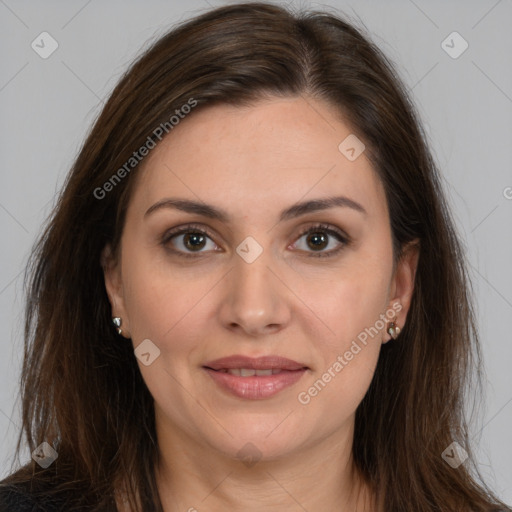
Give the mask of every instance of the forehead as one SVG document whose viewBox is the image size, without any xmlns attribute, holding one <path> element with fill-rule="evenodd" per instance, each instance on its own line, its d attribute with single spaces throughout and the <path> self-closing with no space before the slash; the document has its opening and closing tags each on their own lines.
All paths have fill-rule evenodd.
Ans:
<svg viewBox="0 0 512 512">
<path fill-rule="evenodd" d="M 352 162 L 339 149 L 339 144 L 353 134 L 350 128 L 329 105 L 308 97 L 263 99 L 251 106 L 238 107 L 227 105 L 217 105 L 203 108 L 190 114 L 163 139 L 144 161 L 138 176 L 131 202 L 131 208 L 142 211 L 167 195 L 181 196 L 210 203 L 222 204 L 238 217 L 286 203 L 292 204 L 302 199 L 331 196 L 342 194 L 364 204 L 369 212 L 382 213 L 387 209 L 382 185 L 364 152 Z"/>
</svg>

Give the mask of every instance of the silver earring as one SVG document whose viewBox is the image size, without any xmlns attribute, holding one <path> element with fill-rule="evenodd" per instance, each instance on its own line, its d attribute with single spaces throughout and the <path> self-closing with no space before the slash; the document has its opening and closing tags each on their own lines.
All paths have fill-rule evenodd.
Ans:
<svg viewBox="0 0 512 512">
<path fill-rule="evenodd" d="M 113 316 L 112 321 L 114 325 L 117 329 L 118 334 L 121 335 L 122 331 L 121 327 L 120 329 L 122 323 L 122 319 L 119 317 L 114 317 Z"/>
<path fill-rule="evenodd" d="M 393 321 L 388 324 L 387 328 L 387 332 L 391 337 L 394 340 L 396 340 L 401 330 L 399 326 L 394 322 L 396 321 Z"/>
</svg>

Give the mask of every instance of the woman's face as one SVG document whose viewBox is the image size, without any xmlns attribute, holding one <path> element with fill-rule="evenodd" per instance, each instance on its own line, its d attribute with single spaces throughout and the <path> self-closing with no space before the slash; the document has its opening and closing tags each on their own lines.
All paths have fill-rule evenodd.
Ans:
<svg viewBox="0 0 512 512">
<path fill-rule="evenodd" d="M 384 189 L 356 139 L 350 138 L 338 148 L 351 133 L 350 127 L 333 116 L 333 109 L 316 99 L 298 98 L 263 100 L 252 107 L 213 106 L 191 113 L 153 150 L 143 163 L 127 212 L 119 262 L 111 262 L 105 274 L 113 315 L 122 317 L 123 334 L 132 338 L 140 370 L 154 401 L 159 438 L 182 439 L 231 457 L 268 458 L 297 454 L 329 439 L 333 443 L 351 439 L 355 412 L 371 382 L 382 343 L 390 339 L 385 327 L 396 313 L 397 323 L 403 327 L 412 291 L 416 258 L 412 252 L 393 269 L 391 231 Z M 187 228 L 188 234 L 172 233 Z"/>
</svg>

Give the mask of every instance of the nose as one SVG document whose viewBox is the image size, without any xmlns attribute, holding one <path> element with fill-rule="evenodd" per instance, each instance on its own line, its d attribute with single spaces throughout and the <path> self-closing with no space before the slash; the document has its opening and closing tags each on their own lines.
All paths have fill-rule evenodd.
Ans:
<svg viewBox="0 0 512 512">
<path fill-rule="evenodd" d="M 289 300 L 291 294 L 283 283 L 284 279 L 273 267 L 271 258 L 267 257 L 268 251 L 264 251 L 255 261 L 249 263 L 236 254 L 234 258 L 234 268 L 227 274 L 226 279 L 223 298 L 219 314 L 221 321 L 225 328 L 247 336 L 256 337 L 279 332 L 289 324 L 291 316 Z"/>
</svg>

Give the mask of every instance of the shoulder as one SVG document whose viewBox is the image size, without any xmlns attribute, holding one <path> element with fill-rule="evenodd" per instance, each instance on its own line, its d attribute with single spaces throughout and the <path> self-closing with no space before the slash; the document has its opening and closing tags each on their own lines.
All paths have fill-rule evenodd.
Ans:
<svg viewBox="0 0 512 512">
<path fill-rule="evenodd" d="M 114 502 L 108 502 L 108 497 L 103 499 L 100 503 L 91 498 L 91 494 L 86 486 L 70 478 L 64 478 L 61 474 L 58 478 L 56 471 L 33 473 L 30 467 L 26 467 L 0 481 L 0 512 L 83 512 L 95 510 L 99 510 L 98 505 L 102 507 L 102 512 L 118 512 Z"/>
<path fill-rule="evenodd" d="M 4 484 L 0 483 L 0 512 L 9 512 L 13 511 L 20 512 L 51 512 L 58 510 L 54 508 L 48 508 L 48 502 L 43 503 L 34 497 L 26 485 L 20 484 Z"/>
<path fill-rule="evenodd" d="M 62 510 L 63 500 L 62 502 L 63 495 L 57 496 L 52 491 L 53 486 L 49 483 L 39 479 L 33 475 L 28 475 L 21 470 L 21 471 L 6 478 L 0 481 L 0 512 L 57 512 Z"/>
</svg>

